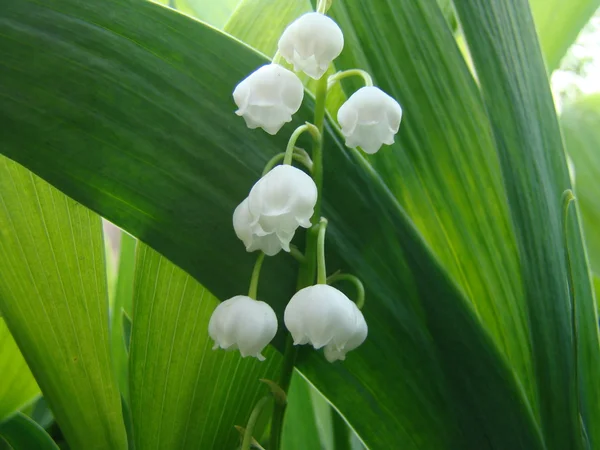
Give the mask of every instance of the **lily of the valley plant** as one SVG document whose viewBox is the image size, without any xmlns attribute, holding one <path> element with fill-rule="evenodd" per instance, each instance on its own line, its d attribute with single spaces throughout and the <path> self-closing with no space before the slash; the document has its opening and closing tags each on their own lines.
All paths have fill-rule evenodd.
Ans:
<svg viewBox="0 0 600 450">
<path fill-rule="evenodd" d="M 291 254 L 291 242 L 299 226 L 308 229 L 304 254 L 296 251 L 293 256 L 308 268 L 298 279 L 299 289 L 285 308 L 284 321 L 294 346 L 309 344 L 317 350 L 323 348 L 325 358 L 330 362 L 345 359 L 347 353 L 361 345 L 368 335 L 368 328 L 360 309 L 364 303 L 364 289 L 360 280 L 353 275 L 337 273 L 327 277 L 324 246 L 327 220 L 322 214 L 321 204 L 323 184 L 323 132 L 325 105 L 328 90 L 340 79 L 350 76 L 361 76 L 366 85 L 353 94 L 339 109 L 338 120 L 349 147 L 359 147 L 371 154 L 376 152 L 385 144 L 392 144 L 400 125 L 402 110 L 398 102 L 373 85 L 371 77 L 362 70 L 352 69 L 329 76 L 325 74 L 344 47 L 344 38 L 340 27 L 326 15 L 328 1 L 320 1 L 316 12 L 304 14 L 287 27 L 279 40 L 277 53 L 270 64 L 260 67 L 236 86 L 232 94 L 238 107 L 236 113 L 244 118 L 249 129 L 260 128 L 274 136 L 300 108 L 304 93 L 303 84 L 296 74 L 280 65 L 281 57 L 294 66 L 294 71 L 304 73 L 318 82 L 314 122 L 302 125 L 293 132 L 285 150 L 268 162 L 263 174 L 233 213 L 233 227 L 248 252 L 259 251 L 249 290 L 248 296 L 238 295 L 220 304 L 211 317 L 209 331 L 216 348 L 239 349 L 243 356 L 254 356 L 264 361 L 261 352 L 275 336 L 278 324 L 274 311 L 264 302 L 257 299 L 258 283 L 264 255 L 273 256 L 283 250 Z M 304 131 L 310 133 L 313 141 L 312 155 L 301 160 L 305 165 L 299 169 L 293 166 L 297 140 Z M 284 392 L 288 389 L 296 350 L 288 344 L 284 356 L 285 360 L 278 387 Z M 272 449 L 278 449 L 285 402 L 280 402 L 279 408 L 275 408 L 271 432 Z M 344 293 L 329 285 L 342 278 L 353 281 L 357 285 L 360 296 L 355 304 Z M 254 424 L 257 414 L 253 415 L 245 431 L 242 450 L 250 449 Z M 266 404 L 261 401 L 257 406 L 257 412 Z"/>
</svg>

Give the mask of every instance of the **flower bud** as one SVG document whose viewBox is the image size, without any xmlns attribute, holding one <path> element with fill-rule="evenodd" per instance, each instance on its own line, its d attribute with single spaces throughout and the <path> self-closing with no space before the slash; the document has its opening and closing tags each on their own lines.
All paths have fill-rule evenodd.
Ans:
<svg viewBox="0 0 600 450">
<path fill-rule="evenodd" d="M 342 292 L 328 285 L 319 284 L 302 289 L 295 294 L 287 305 L 284 315 L 284 321 L 294 340 L 294 345 L 311 344 L 316 350 L 325 346 L 325 355 L 330 363 L 338 359 L 344 360 L 347 352 L 354 349 L 365 341 L 368 331 L 367 326 L 362 314 L 355 304 Z"/>
<path fill-rule="evenodd" d="M 273 310 L 267 303 L 255 300 L 246 296 L 238 295 L 219 304 L 212 314 L 209 323 L 209 335 L 215 342 L 213 349 L 221 348 L 227 350 L 239 349 L 242 357 L 253 356 L 261 361 L 265 360 L 261 352 L 268 345 L 275 335 L 277 330 L 277 319 Z"/>
<path fill-rule="evenodd" d="M 344 44 L 343 34 L 339 26 L 330 18 L 323 14 L 312 12 L 303 15 L 290 24 L 283 33 L 278 43 L 278 51 L 289 63 L 294 65 L 294 71 L 302 71 L 312 78 L 317 79 L 321 78 L 328 68 L 330 64 L 342 51 Z"/>
<path fill-rule="evenodd" d="M 371 154 L 376 153 L 383 143 L 389 145 L 394 144 L 394 135 L 398 132 L 402 115 L 402 109 L 398 102 L 375 86 L 367 86 L 358 90 L 339 108 L 337 118 L 346 139 L 346 145 L 352 148 L 360 146 L 364 152 Z"/>
<path fill-rule="evenodd" d="M 292 115 L 298 111 L 302 102 L 304 91 L 303 85 L 299 78 L 292 72 L 277 64 L 269 64 L 261 67 L 251 74 L 237 85 L 233 93 L 234 100 L 239 109 L 235 113 L 244 118 L 248 127 L 252 129 L 260 127 L 270 134 L 275 135 L 285 123 L 292 121 Z"/>
<path fill-rule="evenodd" d="M 254 185 L 249 195 L 236 209 L 233 216 L 234 229 L 238 237 L 244 242 L 247 251 L 262 250 L 265 254 L 272 256 L 276 254 L 282 249 L 289 252 L 289 245 L 295 233 L 296 229 L 300 226 L 307 228 L 311 226 L 310 220 L 317 200 L 317 188 L 312 178 L 299 169 L 289 165 L 280 165 L 271 170 Z"/>
</svg>

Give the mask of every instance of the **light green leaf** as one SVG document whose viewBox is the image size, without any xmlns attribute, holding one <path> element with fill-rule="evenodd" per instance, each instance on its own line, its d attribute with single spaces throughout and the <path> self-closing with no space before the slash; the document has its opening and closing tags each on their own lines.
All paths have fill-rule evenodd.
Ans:
<svg viewBox="0 0 600 450">
<path fill-rule="evenodd" d="M 196 278 L 221 300 L 246 291 L 254 257 L 246 253 L 232 230 L 231 213 L 261 173 L 264 162 L 284 148 L 292 128 L 312 117 L 312 100 L 308 96 L 296 118 L 274 138 L 259 130 L 249 131 L 241 119 L 233 114 L 231 92 L 236 83 L 266 60 L 226 35 L 152 3 L 112 3 L 108 12 L 104 1 L 48 0 L 43 7 L 23 0 L 1 5 L 0 44 L 8 69 L 0 71 L 0 118 L 7 126 L 5 142 L 0 149 L 150 245 Z M 463 294 L 430 251 L 428 246 L 380 177 L 358 151 L 346 151 L 334 126 L 328 125 L 325 137 L 325 213 L 331 222 L 328 229 L 328 263 L 331 271 L 338 268 L 359 275 L 368 289 L 364 313 L 371 329 L 369 338 L 344 363 L 328 364 L 321 354 L 306 348 L 298 355 L 298 369 L 335 405 L 371 448 L 478 449 L 495 448 L 542 449 L 540 434 L 517 375 L 523 366 L 509 367 L 494 341 Z M 472 212 L 472 220 L 488 224 L 501 244 L 494 256 L 468 263 L 475 275 L 484 271 L 497 283 L 511 272 L 511 250 L 502 239 L 502 214 L 486 211 L 498 201 L 497 195 L 478 193 L 479 185 L 470 188 L 489 203 L 476 203 L 480 210 Z M 285 303 L 292 296 L 296 264 L 285 254 L 266 262 L 260 287 L 262 299 L 271 302 L 281 318 Z M 472 110 L 483 112 L 466 67 L 455 90 L 466 87 L 474 94 L 465 104 L 453 107 L 465 113 L 469 130 L 485 143 L 485 124 Z M 446 133 L 441 129 L 430 142 L 432 148 L 473 138 L 460 125 L 444 116 L 443 124 L 460 130 Z M 422 163 L 453 164 L 452 156 L 461 157 L 461 164 L 470 160 L 460 153 L 458 144 L 449 154 L 422 153 Z M 136 425 L 156 438 L 156 425 L 164 420 L 158 408 Z M 406 9 L 414 21 L 425 16 L 446 26 L 439 10 Z M 435 54 L 421 63 L 423 69 L 444 68 L 435 62 L 446 54 Z M 173 422 L 166 421 L 159 434 L 172 438 Z M 418 29 L 428 29 L 433 24 L 418 22 L 411 29 L 415 41 Z M 454 193 L 460 205 L 483 201 L 479 196 L 468 201 Z M 39 49 L 35 59 L 20 57 L 31 48 Z M 140 414 L 131 391 L 134 423 Z M 160 402 L 165 391 L 159 389 L 149 400 Z M 166 376 L 149 365 L 148 376 Z M 411 137 L 431 132 L 412 128 Z M 135 327 L 141 326 L 136 311 L 132 346 L 135 344 Z M 150 347 L 166 350 L 166 343 L 159 341 Z M 412 104 L 413 116 L 419 117 L 419 103 Z M 477 285 L 490 298 L 483 281 Z M 447 225 L 457 229 L 471 222 Z M 425 122 L 434 128 L 437 117 Z M 385 73 L 374 73 L 376 79 L 384 79 Z"/>
<path fill-rule="evenodd" d="M 39 395 L 39 389 L 26 363 L 8 329 L 3 319 L 0 317 L 0 377 L 1 381 L 0 386 L 0 422 L 13 413 L 32 401 L 35 397 Z M 7 230 L 0 230 L 0 240 L 2 235 Z"/>
<path fill-rule="evenodd" d="M 0 437 L 4 439 L 14 450 L 59 450 L 59 448 L 43 428 L 34 421 L 22 413 L 18 413 L 6 421 L 0 424 Z"/>
<path fill-rule="evenodd" d="M 561 122 L 567 149 L 575 170 L 575 179 L 574 184 L 577 201 L 581 211 L 583 225 L 585 233 L 585 241 L 592 269 L 596 274 L 600 274 L 600 220 L 600 94 L 595 94 L 580 99 L 565 108 L 561 116 Z"/>
<path fill-rule="evenodd" d="M 521 261 L 521 271 L 525 292 L 532 351 L 535 363 L 541 423 L 548 449 L 582 448 L 580 416 L 587 431 L 598 429 L 597 412 L 582 410 L 578 405 L 585 396 L 595 397 L 598 388 L 577 378 L 593 374 L 577 374 L 578 356 L 597 359 L 600 351 L 597 341 L 597 327 L 593 317 L 594 303 L 577 218 L 572 214 L 568 230 L 570 265 L 568 270 L 565 256 L 562 195 L 570 186 L 563 146 L 545 69 L 528 5 L 525 0 L 456 0 L 455 4 L 471 53 L 489 115 L 501 164 Z M 592 315 L 572 317 L 574 309 L 580 312 L 592 310 Z M 567 278 L 572 275 L 571 289 L 575 292 L 575 299 L 570 298 Z M 579 350 L 579 345 L 589 345 L 586 356 Z M 578 319 L 578 336 L 571 325 Z"/>
<path fill-rule="evenodd" d="M 261 362 L 254 358 L 242 359 L 238 352 L 211 351 L 213 343 L 208 335 L 208 321 L 218 301 L 192 277 L 149 248 L 140 244 L 137 259 L 133 323 L 130 360 L 130 376 L 131 408 L 136 449 L 158 448 L 162 450 L 203 449 L 233 449 L 240 436 L 233 425 L 245 426 L 256 401 L 268 392 L 259 378 L 276 379 L 282 357 L 272 349 L 265 350 L 266 361 Z"/>
<path fill-rule="evenodd" d="M 220 29 L 224 26 L 228 19 L 235 10 L 241 0 L 153 0 L 160 4 L 174 8 L 184 13 L 210 24 L 215 27 Z"/>
<path fill-rule="evenodd" d="M 584 26 L 600 5 L 600 0 L 529 0 L 530 5 L 537 30 L 541 47 L 546 61 L 547 68 L 549 73 L 558 68 L 562 58 L 573 43 Z"/>
<path fill-rule="evenodd" d="M 135 263 L 136 239 L 127 233 L 121 233 L 121 237 L 118 270 L 115 294 L 115 300 L 110 315 L 111 319 L 110 338 L 112 365 L 114 371 L 117 379 L 120 391 L 124 398 L 129 402 L 129 379 L 128 372 L 129 368 L 128 347 L 128 336 L 125 335 L 124 314 L 131 316 L 133 304 L 133 291 L 135 267 Z"/>
<path fill-rule="evenodd" d="M 294 373 L 291 382 L 287 397 L 288 403 L 285 414 L 282 435 L 282 450 L 331 449 L 331 447 L 327 447 L 322 443 L 318 427 L 319 426 L 313 405 L 311 392 L 313 389 L 298 373 Z"/>
<path fill-rule="evenodd" d="M 123 449 L 126 445 L 118 391 L 109 364 L 106 279 L 104 268 L 102 235 L 100 217 L 73 201 L 21 166 L 3 157 L 0 161 L 0 255 L 0 306 L 7 324 L 27 361 L 67 440 L 73 448 L 100 449 Z"/>
</svg>

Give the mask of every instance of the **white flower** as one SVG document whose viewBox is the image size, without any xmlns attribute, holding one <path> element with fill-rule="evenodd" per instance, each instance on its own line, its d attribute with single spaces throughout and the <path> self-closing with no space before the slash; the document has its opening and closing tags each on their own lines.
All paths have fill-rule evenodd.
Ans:
<svg viewBox="0 0 600 450">
<path fill-rule="evenodd" d="M 347 352 L 356 348 L 366 339 L 368 329 L 362 314 L 355 304 L 342 292 L 328 285 L 320 284 L 302 289 L 295 294 L 287 305 L 284 315 L 284 321 L 294 340 L 294 345 L 311 344 L 316 350 L 325 346 L 325 355 L 330 363 L 338 359 L 344 360 Z"/>
<path fill-rule="evenodd" d="M 290 165 L 280 165 L 271 170 L 254 185 L 248 197 L 236 209 L 233 215 L 233 223 L 235 232 L 245 245 L 247 251 L 261 250 L 269 256 L 275 255 L 282 249 L 289 252 L 289 245 L 296 231 L 299 226 L 306 228 L 312 226 L 310 221 L 317 199 L 317 188 L 312 178 L 302 171 Z"/>
<path fill-rule="evenodd" d="M 239 349 L 242 357 L 253 356 L 262 361 L 266 358 L 260 353 L 270 342 L 276 334 L 278 324 L 276 316 L 273 310 L 267 303 L 255 300 L 246 296 L 238 295 L 219 304 L 212 314 L 209 323 L 209 335 L 215 342 L 213 349 L 220 348 L 227 350 Z"/>
<path fill-rule="evenodd" d="M 389 145 L 394 144 L 394 135 L 398 132 L 402 115 L 402 109 L 398 102 L 375 86 L 367 86 L 358 90 L 339 108 L 337 118 L 346 139 L 346 146 L 353 148 L 359 146 L 367 153 L 372 154 L 377 152 L 383 143 Z"/>
<path fill-rule="evenodd" d="M 260 127 L 272 135 L 276 134 L 286 122 L 291 122 L 293 114 L 297 112 L 302 102 L 304 91 L 303 85 L 299 78 L 292 72 L 276 64 L 269 64 L 261 67 L 251 74 L 237 85 L 233 93 L 234 100 L 239 109 L 235 113 L 244 118 L 248 127 L 252 129 Z"/>
<path fill-rule="evenodd" d="M 278 43 L 278 51 L 289 63 L 294 65 L 294 71 L 302 71 L 314 79 L 319 79 L 326 71 L 331 63 L 342 51 L 344 44 L 343 34 L 339 26 L 329 17 L 320 13 L 312 12 L 303 15 L 289 25 L 283 33 Z"/>
</svg>

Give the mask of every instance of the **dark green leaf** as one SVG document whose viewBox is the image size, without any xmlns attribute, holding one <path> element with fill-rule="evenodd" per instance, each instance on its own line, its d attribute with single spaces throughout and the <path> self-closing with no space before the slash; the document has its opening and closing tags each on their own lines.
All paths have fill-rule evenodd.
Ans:
<svg viewBox="0 0 600 450">
<path fill-rule="evenodd" d="M 455 4 L 473 59 L 491 123 L 500 160 L 518 246 L 536 374 L 541 426 L 549 449 L 582 448 L 580 413 L 586 428 L 598 428 L 597 415 L 578 410 L 578 397 L 594 396 L 598 388 L 590 385 L 578 385 L 576 344 L 582 340 L 589 343 L 590 356 L 596 359 L 600 350 L 596 340 L 580 334 L 575 341 L 572 313 L 573 306 L 567 279 L 571 274 L 578 311 L 590 310 L 593 302 L 578 222 L 575 216 L 569 228 L 570 253 L 572 273 L 567 268 L 564 244 L 562 194 L 570 185 L 562 142 L 544 65 L 528 5 L 526 0 L 457 0 Z M 588 315 L 579 326 L 579 331 L 596 329 L 593 317 Z"/>
<path fill-rule="evenodd" d="M 59 448 L 41 426 L 25 415 L 21 413 L 17 413 L 7 421 L 0 424 L 0 436 L 11 446 L 13 450 L 58 450 Z"/>
</svg>

